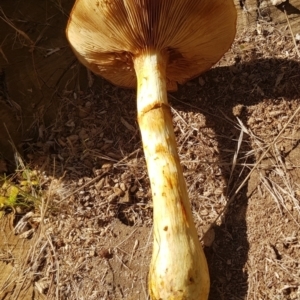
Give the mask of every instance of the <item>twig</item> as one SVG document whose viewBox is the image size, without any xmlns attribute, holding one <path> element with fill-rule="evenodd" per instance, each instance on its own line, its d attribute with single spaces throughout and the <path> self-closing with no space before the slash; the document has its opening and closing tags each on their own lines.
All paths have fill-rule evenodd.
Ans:
<svg viewBox="0 0 300 300">
<path fill-rule="evenodd" d="M 300 58 L 300 53 L 297 45 L 296 42 L 291 26 L 288 18 L 288 15 L 287 15 L 285 7 L 283 7 L 285 15 L 289 28 L 292 38 L 295 48 L 299 58 Z"/>
<path fill-rule="evenodd" d="M 137 230 L 136 228 L 135 230 L 134 230 L 121 242 L 115 246 L 113 247 L 116 248 L 117 248 L 130 238 Z"/>
<path fill-rule="evenodd" d="M 106 171 L 100 175 L 97 176 L 88 182 L 78 188 L 69 194 L 59 201 L 56 203 L 60 203 L 64 201 L 71 196 L 82 190 L 84 188 L 95 182 L 100 179 L 107 174 L 108 174 L 109 171 Z"/>
<path fill-rule="evenodd" d="M 0 19 L 1 19 L 8 25 L 14 29 L 17 33 L 21 35 L 28 41 L 29 41 L 31 46 L 35 44 L 34 43 L 27 34 L 23 31 L 17 28 L 9 19 L 5 14 L 2 8 L 0 6 L 0 12 L 3 16 L 2 18 L 0 15 Z"/>
<path fill-rule="evenodd" d="M 286 129 L 287 127 L 292 121 L 299 112 L 300 110 L 300 105 L 289 119 L 275 138 L 265 151 L 263 153 L 258 160 L 255 165 L 251 170 L 243 181 L 234 193 L 229 199 L 224 208 L 223 209 L 212 223 L 208 230 L 213 226 L 220 217 L 228 208 L 231 203 L 232 203 L 239 192 L 245 185 L 254 171 L 260 163 L 265 157 L 275 143 L 283 133 Z"/>
</svg>

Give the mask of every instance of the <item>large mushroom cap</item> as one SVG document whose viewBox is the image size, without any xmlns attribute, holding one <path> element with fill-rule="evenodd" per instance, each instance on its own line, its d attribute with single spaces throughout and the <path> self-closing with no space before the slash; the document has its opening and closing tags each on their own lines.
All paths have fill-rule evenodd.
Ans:
<svg viewBox="0 0 300 300">
<path fill-rule="evenodd" d="M 181 84 L 207 70 L 218 61 L 229 48 L 234 38 L 236 29 L 236 11 L 232 0 L 77 0 L 72 10 L 67 28 L 67 36 L 79 60 L 96 74 L 100 75 L 115 84 L 124 87 L 136 87 L 136 77 L 133 62 L 134 57 L 149 48 L 165 51 L 169 53 L 167 68 L 167 89 L 172 90 L 177 90 L 177 83 Z"/>
</svg>

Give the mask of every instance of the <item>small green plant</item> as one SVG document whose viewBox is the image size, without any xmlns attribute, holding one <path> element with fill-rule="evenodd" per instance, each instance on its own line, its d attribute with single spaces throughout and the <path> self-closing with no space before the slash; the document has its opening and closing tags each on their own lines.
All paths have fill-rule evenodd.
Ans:
<svg viewBox="0 0 300 300">
<path fill-rule="evenodd" d="M 9 177 L 3 176 L 5 177 L 0 178 L 0 211 L 4 211 L 8 207 L 14 210 L 14 209 L 18 207 L 19 211 L 23 212 L 32 209 L 38 205 L 41 201 L 41 192 L 40 185 L 37 172 L 27 169 L 22 171 L 17 171 L 13 176 Z"/>
</svg>

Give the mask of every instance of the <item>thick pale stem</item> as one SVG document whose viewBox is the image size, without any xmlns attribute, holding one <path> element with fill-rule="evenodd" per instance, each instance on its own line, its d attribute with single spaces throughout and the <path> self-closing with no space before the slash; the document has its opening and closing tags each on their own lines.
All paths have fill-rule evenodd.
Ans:
<svg viewBox="0 0 300 300">
<path fill-rule="evenodd" d="M 138 118 L 152 191 L 154 215 L 154 235 L 153 252 L 149 276 L 149 290 L 152 300 L 164 299 L 175 300 L 183 299 L 194 300 L 207 299 L 209 291 L 209 275 L 206 260 L 194 225 L 185 182 L 179 159 L 172 122 L 171 111 L 168 104 L 166 88 L 166 63 L 168 59 L 167 53 L 150 50 L 135 58 L 134 64 L 137 76 L 138 86 L 137 104 L 138 108 Z"/>
</svg>

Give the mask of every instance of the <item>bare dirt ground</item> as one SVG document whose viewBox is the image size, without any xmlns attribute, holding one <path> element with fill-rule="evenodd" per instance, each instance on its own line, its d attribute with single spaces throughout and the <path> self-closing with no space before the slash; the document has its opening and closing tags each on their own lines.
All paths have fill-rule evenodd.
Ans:
<svg viewBox="0 0 300 300">
<path fill-rule="evenodd" d="M 21 152 L 17 170 L 4 158 L 11 157 L 7 151 L 0 156 L 0 172 L 13 173 L 14 182 L 18 183 L 25 169 L 34 172 L 39 184 L 31 189 L 31 196 L 40 200 L 35 209 L 3 206 L 0 222 L 0 299 L 125 299 L 132 300 L 147 299 L 147 275 L 151 254 L 152 201 L 136 116 L 135 91 L 120 89 L 86 71 L 74 58 L 64 37 L 64 29 L 72 2 L 47 1 L 37 6 L 41 13 L 30 13 L 30 4 L 37 4 L 32 0 L 25 4 L 18 0 L 18 8 L 10 8 L 5 0 L 1 10 L 0 28 L 10 19 L 13 26 L 0 42 L 2 73 L 0 85 L 1 117 L 6 123 Z M 169 96 L 180 157 L 188 187 L 195 223 L 207 257 L 211 279 L 210 300 L 300 299 L 300 235 L 300 73 L 299 40 L 294 44 L 288 24 L 281 25 L 271 20 L 261 19 L 255 24 L 239 32 L 231 49 L 213 69 L 183 86 Z M 21 121 L 24 133 L 21 138 L 14 130 Z M 3 142 L 6 133 L 2 130 L 0 136 Z M 26 33 L 32 43 L 21 32 Z"/>
</svg>

